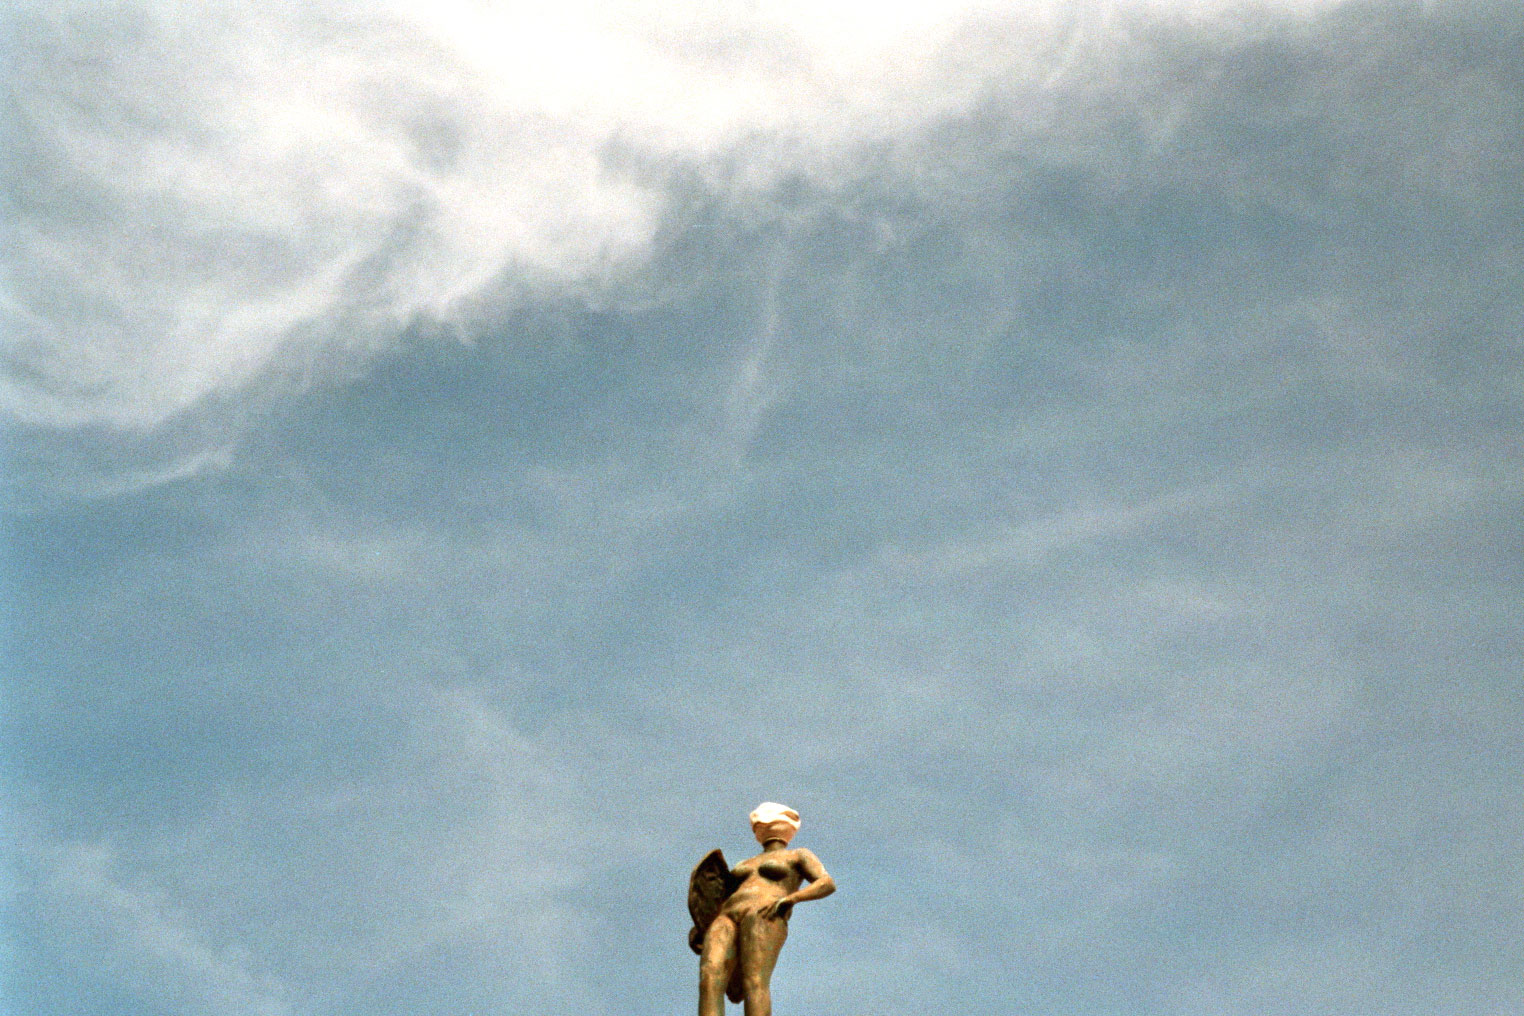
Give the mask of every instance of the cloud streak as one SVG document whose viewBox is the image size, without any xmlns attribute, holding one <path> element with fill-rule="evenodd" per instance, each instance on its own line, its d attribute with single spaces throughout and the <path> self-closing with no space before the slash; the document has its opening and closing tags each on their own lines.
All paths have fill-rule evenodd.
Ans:
<svg viewBox="0 0 1524 1016">
<path fill-rule="evenodd" d="M 89 943 L 89 960 L 96 969 L 95 977 L 122 982 L 160 1006 L 182 1012 L 247 1016 L 288 1016 L 296 1010 L 289 1004 L 284 986 L 274 977 L 250 968 L 248 952 L 236 945 L 211 943 L 182 909 L 161 892 L 128 884 L 118 870 L 118 861 L 108 844 L 32 843 L 26 889 L 50 917 L 77 942 Z"/>
</svg>

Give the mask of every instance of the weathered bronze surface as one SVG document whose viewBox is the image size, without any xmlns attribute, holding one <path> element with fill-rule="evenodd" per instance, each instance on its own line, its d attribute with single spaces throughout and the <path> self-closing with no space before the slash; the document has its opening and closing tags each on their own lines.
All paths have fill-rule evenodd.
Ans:
<svg viewBox="0 0 1524 1016">
<path fill-rule="evenodd" d="M 770 977 L 787 934 L 788 920 L 795 903 L 826 897 L 836 890 L 834 881 L 811 851 L 787 846 L 801 825 L 797 811 L 768 801 L 751 813 L 752 832 L 764 851 L 730 869 L 719 849 L 709 852 L 695 868 L 690 879 L 688 903 L 694 926 L 689 933 L 689 946 L 700 955 L 699 1016 L 724 1016 L 724 998 L 744 1003 L 744 1016 L 771 1016 Z"/>
</svg>

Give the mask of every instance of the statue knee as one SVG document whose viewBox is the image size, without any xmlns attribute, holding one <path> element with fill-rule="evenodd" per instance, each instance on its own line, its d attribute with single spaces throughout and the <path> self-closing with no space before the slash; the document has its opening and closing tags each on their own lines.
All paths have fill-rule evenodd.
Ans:
<svg viewBox="0 0 1524 1016">
<path fill-rule="evenodd" d="M 714 983 L 723 983 L 728 979 L 725 965 L 723 961 L 705 959 L 700 962 L 700 976 L 702 980 Z"/>
</svg>

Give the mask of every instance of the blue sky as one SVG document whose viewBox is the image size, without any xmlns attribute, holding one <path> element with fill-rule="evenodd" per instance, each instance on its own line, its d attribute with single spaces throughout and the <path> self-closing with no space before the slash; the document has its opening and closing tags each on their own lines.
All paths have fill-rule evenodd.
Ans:
<svg viewBox="0 0 1524 1016">
<path fill-rule="evenodd" d="M 789 803 L 841 891 L 799 910 L 773 986 L 781 1011 L 853 1016 L 965 1011 L 1086 1016 L 1499 1014 L 1524 1010 L 1524 838 L 1521 661 L 1524 16 L 1507 3 L 558 5 L 552 12 L 470 3 L 187 4 L 9 4 L 4 281 L 5 1011 L 16 1015 L 670 1013 L 695 1005 L 696 963 L 685 942 L 687 871 L 712 846 L 744 857 L 747 812 L 762 799 Z"/>
</svg>

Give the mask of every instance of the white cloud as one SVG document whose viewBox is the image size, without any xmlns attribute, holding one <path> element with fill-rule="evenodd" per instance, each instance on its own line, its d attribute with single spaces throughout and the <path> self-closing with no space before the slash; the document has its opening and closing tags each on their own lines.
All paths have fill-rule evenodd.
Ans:
<svg viewBox="0 0 1524 1016">
<path fill-rule="evenodd" d="M 13 14 L 19 103 L 13 169 L 24 180 L 9 243 L 4 410 L 15 421 L 38 427 L 103 426 L 148 432 L 191 408 L 272 374 L 310 375 L 325 348 L 363 355 L 418 321 L 470 321 L 479 302 L 527 296 L 583 292 L 642 260 L 663 212 L 664 194 L 649 173 L 706 160 L 762 137 L 774 143 L 750 150 L 737 180 L 764 187 L 783 172 L 839 172 L 845 152 L 970 106 L 994 76 L 1038 80 L 1076 61 L 1078 41 L 1106 31 L 1109 11 L 1144 9 L 1169 18 L 1232 5 L 1094 4 L 1075 12 L 1056 4 L 730 4 L 492 4 L 461 1 L 386 5 L 145 3 L 115 7 L 35 5 Z M 969 45 L 968 26 L 981 25 L 979 45 Z"/>
</svg>

